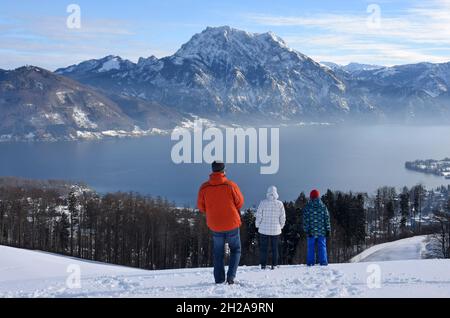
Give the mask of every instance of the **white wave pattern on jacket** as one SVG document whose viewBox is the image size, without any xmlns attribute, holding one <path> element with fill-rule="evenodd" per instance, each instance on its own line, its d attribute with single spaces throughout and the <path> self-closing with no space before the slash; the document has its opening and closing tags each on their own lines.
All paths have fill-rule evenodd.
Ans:
<svg viewBox="0 0 450 318">
<path fill-rule="evenodd" d="M 280 235 L 283 227 L 284 227 L 286 218 L 284 206 L 282 202 L 278 200 L 278 195 L 276 187 L 272 186 L 267 190 L 266 199 L 260 202 L 256 215 L 256 226 L 260 234 L 269 235 Z"/>
</svg>

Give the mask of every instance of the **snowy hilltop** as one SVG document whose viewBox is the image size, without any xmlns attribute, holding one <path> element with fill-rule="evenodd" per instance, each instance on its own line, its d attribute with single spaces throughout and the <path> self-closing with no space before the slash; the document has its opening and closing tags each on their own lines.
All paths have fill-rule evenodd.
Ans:
<svg viewBox="0 0 450 318">
<path fill-rule="evenodd" d="M 304 265 L 282 266 L 274 270 L 261 270 L 257 267 L 240 267 L 238 273 L 239 279 L 236 285 L 216 285 L 211 280 L 211 268 L 148 271 L 89 261 L 47 253 L 0 246 L 0 297 L 173 297 L 177 298 L 202 297 L 233 297 L 237 298 L 278 297 L 312 298 L 317 297 L 450 297 L 450 270 L 450 260 L 423 259 L 422 249 L 426 249 L 425 237 L 417 237 L 374 247 L 358 258 L 364 262 L 344 264 L 332 264 L 327 267 L 308 268 Z M 398 255 L 395 259 L 407 258 L 407 260 L 383 261 L 387 255 L 392 255 L 392 251 Z M 80 279 L 77 284 L 77 272 Z"/>
<path fill-rule="evenodd" d="M 408 238 L 392 242 L 375 245 L 367 249 L 350 260 L 350 262 L 362 262 L 406 260 L 413 260 L 430 258 L 434 258 L 434 248 L 435 240 L 427 236 L 416 236 L 414 237 Z"/>
</svg>

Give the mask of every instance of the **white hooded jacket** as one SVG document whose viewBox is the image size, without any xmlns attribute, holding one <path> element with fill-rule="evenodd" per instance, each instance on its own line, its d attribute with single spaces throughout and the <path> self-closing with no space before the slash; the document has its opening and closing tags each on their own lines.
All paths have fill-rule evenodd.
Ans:
<svg viewBox="0 0 450 318">
<path fill-rule="evenodd" d="M 256 226 L 260 234 L 269 235 L 280 235 L 283 227 L 284 227 L 286 218 L 284 206 L 282 202 L 278 200 L 277 187 L 271 186 L 268 190 L 266 195 L 266 199 L 261 202 L 257 210 L 256 217 Z"/>
</svg>

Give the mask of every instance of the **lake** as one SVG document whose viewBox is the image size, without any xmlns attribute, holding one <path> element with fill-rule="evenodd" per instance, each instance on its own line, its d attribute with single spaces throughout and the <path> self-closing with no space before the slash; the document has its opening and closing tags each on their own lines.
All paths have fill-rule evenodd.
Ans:
<svg viewBox="0 0 450 318">
<path fill-rule="evenodd" d="M 420 159 L 442 159 L 450 156 L 450 126 L 373 126 L 355 127 L 333 126 L 306 126 L 280 128 L 280 168 L 276 175 L 260 175 L 260 164 L 228 164 L 227 171 L 229 178 L 238 183 L 246 199 L 246 206 L 252 206 L 263 198 L 267 187 L 271 185 L 277 185 L 282 200 L 294 200 L 301 191 L 309 192 L 313 187 L 323 191 L 327 189 L 362 191 L 372 193 L 378 187 L 385 185 L 399 187 L 422 183 L 428 187 L 450 184 L 444 178 L 406 170 L 404 166 L 405 161 Z M 174 164 L 171 160 L 171 149 L 174 143 L 169 136 L 157 136 L 137 139 L 121 139 L 81 142 L 29 143 L 0 143 L 0 175 L 42 179 L 65 179 L 85 182 L 99 192 L 124 191 L 135 191 L 143 194 L 160 195 L 178 204 L 191 206 L 195 203 L 198 187 L 208 176 L 211 167 L 205 164 Z"/>
</svg>

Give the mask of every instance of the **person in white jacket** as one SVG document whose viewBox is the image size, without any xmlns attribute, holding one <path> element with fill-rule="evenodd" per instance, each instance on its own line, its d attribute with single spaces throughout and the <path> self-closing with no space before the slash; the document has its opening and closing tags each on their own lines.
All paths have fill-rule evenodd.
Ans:
<svg viewBox="0 0 450 318">
<path fill-rule="evenodd" d="M 260 260 L 261 268 L 265 270 L 267 264 L 269 240 L 272 250 L 272 270 L 278 265 L 278 239 L 285 224 L 286 217 L 285 213 L 284 204 L 278 200 L 279 195 L 278 195 L 276 186 L 272 186 L 267 189 L 266 199 L 260 202 L 256 215 L 256 226 L 260 235 Z"/>
</svg>

